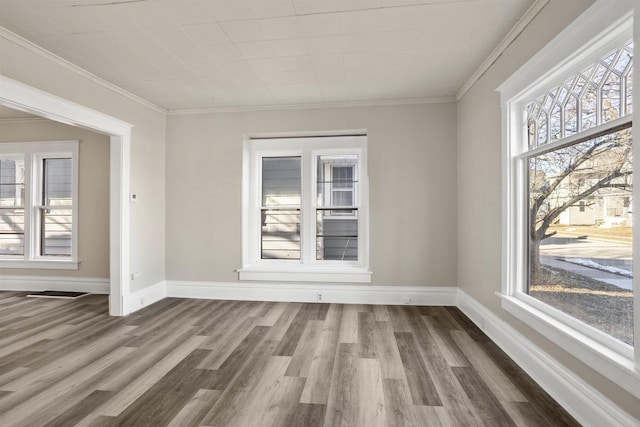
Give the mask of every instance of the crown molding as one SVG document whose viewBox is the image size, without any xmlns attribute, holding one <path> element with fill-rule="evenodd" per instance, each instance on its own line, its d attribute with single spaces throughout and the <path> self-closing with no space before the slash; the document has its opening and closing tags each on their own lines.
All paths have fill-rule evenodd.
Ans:
<svg viewBox="0 0 640 427">
<path fill-rule="evenodd" d="M 443 97 L 439 98 L 425 98 L 385 100 L 357 101 L 338 102 L 330 103 L 296 104 L 271 105 L 253 106 L 221 107 L 190 109 L 185 109 L 169 110 L 167 115 L 193 115 L 217 113 L 230 113 L 243 112 L 266 111 L 293 110 L 339 108 L 366 107 L 412 105 L 452 103 L 457 101 L 454 97 Z"/>
<path fill-rule="evenodd" d="M 1 26 L 0 27 L 0 37 L 1 37 L 24 48 L 73 72 L 78 75 L 91 81 L 134 102 L 160 113 L 166 114 L 167 110 L 145 99 L 103 79 L 79 66 L 74 64 L 67 60 L 34 43 L 15 33 Z"/>
<path fill-rule="evenodd" d="M 493 51 L 489 55 L 459 90 L 455 97 L 455 101 L 460 101 L 463 97 L 496 61 L 513 42 L 524 30 L 551 0 L 536 0 L 520 19 L 512 28 Z"/>
</svg>

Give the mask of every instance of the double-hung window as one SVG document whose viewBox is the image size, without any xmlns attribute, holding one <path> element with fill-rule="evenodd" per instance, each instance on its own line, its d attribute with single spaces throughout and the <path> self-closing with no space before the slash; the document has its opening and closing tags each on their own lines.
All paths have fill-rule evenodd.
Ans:
<svg viewBox="0 0 640 427">
<path fill-rule="evenodd" d="M 78 141 L 64 141 L 62 142 L 42 142 L 4 143 L 0 144 L 0 268 L 44 268 L 77 269 L 77 206 L 78 184 Z"/>
<path fill-rule="evenodd" d="M 503 188 L 503 268 L 502 305 L 504 309 L 533 327 L 570 353 L 636 396 L 640 398 L 640 355 L 635 344 L 640 325 L 637 300 L 639 292 L 634 275 L 634 242 L 638 241 L 634 228 L 633 199 L 638 190 L 634 157 L 638 144 L 632 124 L 637 116 L 637 79 L 634 74 L 633 10 L 623 3 L 604 0 L 598 2 L 502 85 L 504 177 Z"/>
<path fill-rule="evenodd" d="M 255 138 L 247 141 L 245 147 L 244 184 L 243 266 L 239 273 L 242 280 L 270 280 L 348 282 L 369 282 L 371 274 L 368 270 L 368 186 L 366 163 L 366 136 L 326 136 L 322 137 L 270 138 Z"/>
</svg>

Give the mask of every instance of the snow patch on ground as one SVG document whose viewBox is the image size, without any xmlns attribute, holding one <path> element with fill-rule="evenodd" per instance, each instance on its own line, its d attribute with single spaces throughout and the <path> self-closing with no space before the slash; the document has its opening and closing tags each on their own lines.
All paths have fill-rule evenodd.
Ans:
<svg viewBox="0 0 640 427">
<path fill-rule="evenodd" d="M 633 273 L 627 270 L 611 266 L 606 266 L 595 262 L 589 259 L 573 258 L 564 258 L 564 261 L 567 262 L 599 270 L 608 272 L 626 277 L 631 278 L 633 277 Z"/>
</svg>

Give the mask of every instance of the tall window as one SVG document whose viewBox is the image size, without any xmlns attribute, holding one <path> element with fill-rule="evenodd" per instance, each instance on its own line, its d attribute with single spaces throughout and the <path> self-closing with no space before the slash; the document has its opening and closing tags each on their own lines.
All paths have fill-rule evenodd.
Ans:
<svg viewBox="0 0 640 427">
<path fill-rule="evenodd" d="M 633 301 L 639 296 L 634 275 L 634 144 L 633 117 L 638 115 L 634 108 L 634 49 L 632 13 L 616 2 L 602 0 L 597 3 L 501 86 L 505 128 L 504 245 L 503 308 L 533 327 L 570 353 L 640 398 L 640 376 L 636 366 L 640 366 L 640 355 L 634 346 L 639 324 Z M 581 46 L 578 34 L 591 41 Z"/>
<path fill-rule="evenodd" d="M 631 121 L 632 103 L 633 43 L 628 41 L 525 106 L 528 131 L 528 149 L 520 156 L 528 162 L 528 242 L 529 261 L 527 290 L 528 294 L 628 344 L 633 345 L 633 307 L 632 238 L 633 224 L 630 208 L 624 208 L 624 199 L 631 197 L 633 190 L 632 125 Z M 587 214 L 585 207 L 587 197 L 593 206 Z"/>
<path fill-rule="evenodd" d="M 256 280 L 276 280 L 369 281 L 368 262 L 368 244 L 366 173 L 366 137 L 330 137 L 263 139 L 252 139 L 246 147 L 245 174 L 246 215 L 243 264 L 240 274 L 241 279 Z"/>
<path fill-rule="evenodd" d="M 77 268 L 77 172 L 78 142 L 48 142 L 44 143 L 0 143 L 0 268 Z"/>
</svg>

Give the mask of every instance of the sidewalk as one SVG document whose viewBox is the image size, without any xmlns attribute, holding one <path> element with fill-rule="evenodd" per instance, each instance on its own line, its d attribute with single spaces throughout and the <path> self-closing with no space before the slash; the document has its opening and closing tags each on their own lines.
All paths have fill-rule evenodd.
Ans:
<svg viewBox="0 0 640 427">
<path fill-rule="evenodd" d="M 633 279 L 624 277 L 616 274 L 587 267 L 563 261 L 554 256 L 543 256 L 540 257 L 542 264 L 549 267 L 571 272 L 610 284 L 626 290 L 633 290 Z"/>
</svg>

